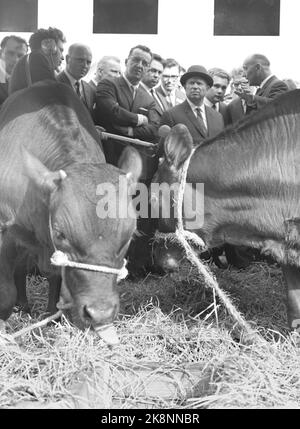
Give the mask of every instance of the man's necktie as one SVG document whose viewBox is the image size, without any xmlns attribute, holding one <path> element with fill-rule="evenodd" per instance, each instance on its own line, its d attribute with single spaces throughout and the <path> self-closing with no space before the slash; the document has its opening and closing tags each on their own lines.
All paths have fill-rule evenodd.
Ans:
<svg viewBox="0 0 300 429">
<path fill-rule="evenodd" d="M 172 99 L 170 95 L 169 94 L 166 98 L 168 103 L 171 107 L 173 107 L 173 103 Z"/>
<path fill-rule="evenodd" d="M 196 107 L 196 109 L 195 109 L 197 113 L 197 119 L 205 135 L 207 135 L 207 129 L 204 122 L 201 111 L 201 108 L 200 107 Z"/>
<path fill-rule="evenodd" d="M 76 81 L 75 84 L 75 88 L 76 92 L 79 97 L 81 96 L 80 91 L 80 85 L 79 81 Z"/>
<path fill-rule="evenodd" d="M 216 104 L 214 104 L 210 107 L 212 107 L 212 109 L 217 110 Z"/>
<path fill-rule="evenodd" d="M 136 87 L 132 85 L 131 84 L 131 88 L 133 99 L 134 101 L 136 94 Z"/>
<path fill-rule="evenodd" d="M 157 103 L 160 107 L 163 112 L 165 110 L 163 105 L 160 100 L 157 94 L 154 89 L 155 88 L 151 88 L 150 91 L 151 94 L 153 98 Z"/>
</svg>

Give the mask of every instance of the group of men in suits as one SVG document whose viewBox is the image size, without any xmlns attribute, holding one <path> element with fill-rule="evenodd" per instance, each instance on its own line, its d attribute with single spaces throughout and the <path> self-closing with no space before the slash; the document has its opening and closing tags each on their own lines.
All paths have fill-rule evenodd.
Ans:
<svg viewBox="0 0 300 429">
<path fill-rule="evenodd" d="M 91 114 L 94 121 L 108 132 L 119 135 L 136 138 L 154 143 L 159 143 L 158 128 L 162 125 L 174 126 L 177 122 L 185 124 L 191 133 L 195 145 L 201 144 L 206 138 L 214 136 L 227 125 L 235 122 L 263 105 L 288 89 L 287 85 L 271 73 L 269 60 L 264 56 L 256 54 L 246 58 L 243 66 L 244 82 L 235 88 L 236 97 L 228 104 L 222 102 L 231 77 L 223 70 L 217 69 L 206 70 L 203 66 L 193 65 L 180 76 L 181 66 L 173 59 L 164 60 L 145 46 L 137 45 L 131 49 L 125 63 L 125 70 L 122 74 L 120 61 L 117 57 L 109 56 L 104 57 L 99 61 L 95 78 L 88 82 L 84 80 L 92 65 L 92 53 L 89 47 L 83 44 L 77 43 L 71 45 L 66 56 L 66 65 L 63 71 L 57 72 L 64 58 L 63 49 L 66 39 L 60 30 L 53 28 L 37 30 L 30 38 L 29 43 L 31 53 L 27 55 L 27 42 L 13 35 L 2 40 L 0 55 L 0 73 L 2 59 L 6 68 L 0 84 L 0 97 L 3 92 L 3 101 L 7 96 L 7 81 L 10 76 L 9 94 L 43 79 L 55 79 L 73 88 Z M 139 149 L 143 160 L 143 180 L 150 181 L 157 165 L 157 155 L 144 149 Z M 121 142 L 109 140 L 104 143 L 105 154 L 108 162 L 117 166 L 123 147 Z M 256 94 L 251 90 L 254 86 L 258 87 Z"/>
<path fill-rule="evenodd" d="M 162 140 L 159 136 L 159 126 L 164 125 L 173 126 L 179 123 L 185 124 L 191 135 L 195 146 L 200 145 L 205 139 L 213 137 L 227 125 L 234 123 L 244 116 L 256 110 L 288 89 L 287 85 L 271 73 L 269 60 L 264 56 L 257 54 L 247 58 L 243 65 L 243 75 L 235 89 L 235 98 L 227 105 L 223 101 L 230 77 L 224 70 L 216 69 L 206 70 L 202 65 L 193 65 L 182 75 L 180 65 L 173 59 L 164 60 L 144 45 L 136 45 L 131 49 L 125 62 L 125 70 L 122 74 L 120 61 L 117 57 L 109 56 L 104 57 L 98 62 L 96 76 L 89 82 L 84 80 L 92 65 L 92 53 L 89 47 L 80 43 L 72 44 L 67 51 L 65 70 L 57 72 L 64 58 L 63 52 L 66 39 L 60 30 L 54 28 L 40 29 L 32 35 L 29 41 L 31 52 L 27 54 L 27 45 L 25 41 L 12 36 L 1 43 L 0 60 L 5 59 L 6 69 L 0 85 L 0 104 L 7 96 L 7 81 L 10 77 L 8 93 L 24 88 L 40 80 L 54 79 L 71 87 L 89 111 L 95 123 L 110 133 L 155 143 L 153 150 L 137 146 L 143 162 L 141 181 L 149 185 L 158 165 L 158 158 L 162 148 Z M 107 162 L 117 166 L 124 146 L 121 141 L 115 139 L 103 141 L 103 146 Z M 242 250 L 230 248 L 236 265 L 239 259 L 241 267 L 249 262 Z M 9 63 L 9 51 L 15 51 L 10 55 L 15 58 Z M 253 93 L 253 87 L 258 87 L 257 91 Z M 2 101 L 1 94 L 6 89 Z"/>
</svg>

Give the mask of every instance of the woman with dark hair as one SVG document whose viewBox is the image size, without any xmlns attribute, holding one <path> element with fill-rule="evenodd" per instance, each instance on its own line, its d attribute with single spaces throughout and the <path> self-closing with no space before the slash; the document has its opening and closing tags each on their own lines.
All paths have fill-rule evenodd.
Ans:
<svg viewBox="0 0 300 429">
<path fill-rule="evenodd" d="M 29 42 L 31 53 L 25 56 L 18 62 L 13 71 L 9 86 L 9 94 L 32 85 L 33 83 L 48 79 L 55 80 L 55 71 L 58 71 L 59 67 L 64 59 L 63 52 L 66 40 L 64 35 L 61 30 L 49 27 L 48 29 L 40 29 L 31 35 Z"/>
</svg>

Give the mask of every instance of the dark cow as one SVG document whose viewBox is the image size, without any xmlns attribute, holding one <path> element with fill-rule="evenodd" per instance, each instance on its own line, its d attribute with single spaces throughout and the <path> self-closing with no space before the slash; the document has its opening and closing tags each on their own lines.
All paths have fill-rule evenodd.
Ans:
<svg viewBox="0 0 300 429">
<path fill-rule="evenodd" d="M 204 241 L 208 247 L 220 246 L 225 243 L 239 246 L 243 245 L 258 249 L 264 254 L 270 255 L 281 264 L 287 285 L 288 305 L 288 320 L 291 328 L 299 329 L 300 325 L 300 91 L 296 90 L 285 94 L 234 126 L 226 129 L 214 138 L 208 140 L 196 149 L 190 160 L 187 175 L 187 184 L 204 183 L 204 221 L 193 229 Z M 164 144 L 165 158 L 152 182 L 172 184 L 179 180 L 181 168 L 192 152 L 192 142 L 189 131 L 180 123 L 172 129 Z M 172 215 L 159 218 L 159 230 L 165 232 L 175 231 L 176 221 Z M 154 192 L 151 199 L 153 207 L 167 203 L 161 195 Z M 183 208 L 186 217 L 186 201 Z"/>
<path fill-rule="evenodd" d="M 0 248 L 0 318 L 7 320 L 17 299 L 17 292 L 14 280 L 14 271 L 25 251 L 38 258 L 39 269 L 57 280 L 61 269 L 50 265 L 50 258 L 55 249 L 64 252 L 72 261 L 117 269 L 121 268 L 136 224 L 134 216 L 118 218 L 102 218 L 97 215 L 97 205 L 100 199 L 96 192 L 98 186 L 107 182 L 113 185 L 116 192 L 117 201 L 124 203 L 125 192 L 119 193 L 119 177 L 130 183 L 138 178 L 141 166 L 136 152 L 131 152 L 129 160 L 124 158 L 124 172 L 105 163 L 100 139 L 87 111 L 73 91 L 67 85 L 45 81 L 13 94 L 3 106 L 0 116 L 0 219 L 1 225 Z M 117 273 L 109 273 L 66 267 L 64 271 L 65 290 L 77 313 L 77 323 L 84 326 L 91 325 L 95 328 L 111 323 L 118 310 L 119 301 L 115 288 Z M 137 162 L 138 167 L 131 168 L 130 159 Z"/>
</svg>

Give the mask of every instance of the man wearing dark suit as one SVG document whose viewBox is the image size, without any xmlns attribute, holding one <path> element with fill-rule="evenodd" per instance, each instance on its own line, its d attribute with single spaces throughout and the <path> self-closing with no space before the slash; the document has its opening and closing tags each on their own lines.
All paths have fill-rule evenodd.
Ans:
<svg viewBox="0 0 300 429">
<path fill-rule="evenodd" d="M 30 36 L 29 43 L 31 53 L 22 57 L 18 62 L 14 68 L 12 74 L 9 84 L 9 94 L 21 89 L 25 88 L 36 82 L 48 79 L 55 80 L 55 72 L 61 64 L 64 58 L 63 54 L 64 44 L 66 41 L 65 37 L 59 29 L 49 27 L 48 29 L 39 29 Z"/>
<path fill-rule="evenodd" d="M 153 54 L 150 66 L 146 72 L 143 78 L 141 83 L 141 87 L 145 89 L 145 90 L 154 100 L 156 105 L 156 109 L 160 117 L 164 111 L 170 108 L 164 96 L 157 92 L 155 88 L 156 88 L 160 81 L 164 66 L 163 65 L 163 61 L 162 57 L 156 54 Z"/>
<path fill-rule="evenodd" d="M 145 90 L 140 87 L 140 83 L 151 62 L 152 54 L 149 48 L 139 45 L 131 49 L 128 57 L 126 61 L 126 69 L 124 75 L 113 79 L 104 79 L 99 82 L 97 87 L 96 106 L 96 123 L 105 128 L 106 132 L 139 139 L 150 142 L 157 142 L 158 136 L 159 116 L 156 110 L 155 102 L 151 96 Z M 137 146 L 143 160 L 143 165 L 142 180 L 148 182 L 152 177 L 155 171 L 157 162 L 152 153 L 148 153 L 143 149 Z M 114 140 L 108 140 L 103 142 L 104 150 L 107 162 L 117 165 L 124 145 Z"/>
<path fill-rule="evenodd" d="M 0 45 L 0 107 L 8 96 L 8 83 L 11 76 L 12 71 L 14 67 L 17 63 L 27 52 L 28 48 L 27 43 L 24 39 L 14 35 L 10 35 L 3 38 Z"/>
<path fill-rule="evenodd" d="M 260 108 L 284 92 L 288 91 L 288 86 L 274 75 L 273 75 L 270 69 L 270 62 L 264 55 L 258 54 L 254 54 L 246 59 L 243 65 L 244 73 L 248 80 L 250 86 L 257 86 L 258 88 L 254 95 L 249 88 L 244 84 L 240 90 L 236 90 L 235 92 L 241 99 L 245 100 L 247 106 L 246 113 L 251 113 L 251 111 L 256 110 Z"/>
<path fill-rule="evenodd" d="M 94 111 L 96 98 L 96 94 L 89 84 L 82 79 L 88 72 L 91 66 L 92 60 L 92 54 L 90 49 L 88 46 L 76 43 L 71 45 L 66 56 L 66 69 L 57 75 L 57 80 L 68 85 L 73 88 L 83 103 L 89 111 L 92 117 L 94 116 Z"/>
<path fill-rule="evenodd" d="M 186 125 L 190 132 L 195 146 L 202 143 L 207 138 L 215 136 L 218 133 L 224 128 L 224 123 L 222 115 L 213 109 L 204 105 L 204 98 L 207 91 L 213 84 L 213 79 L 207 72 L 205 68 L 199 65 L 194 65 L 189 68 L 187 72 L 183 74 L 180 81 L 185 90 L 187 99 L 182 103 L 165 112 L 164 113 L 161 118 L 161 125 L 167 125 L 171 127 L 179 123 Z"/>
<path fill-rule="evenodd" d="M 208 70 L 208 74 L 213 78 L 213 84 L 211 88 L 209 88 L 204 99 L 204 103 L 205 105 L 214 109 L 220 113 L 223 117 L 225 127 L 229 122 L 227 105 L 223 101 L 225 93 L 230 81 L 230 77 L 228 73 L 222 69 L 216 68 Z"/>
<path fill-rule="evenodd" d="M 179 85 L 180 67 L 179 63 L 173 59 L 167 59 L 164 63 L 164 68 L 161 79 L 161 84 L 156 89 L 157 94 L 164 99 L 168 109 L 173 107 L 183 102 L 186 97 L 183 91 L 178 88 Z"/>
</svg>

